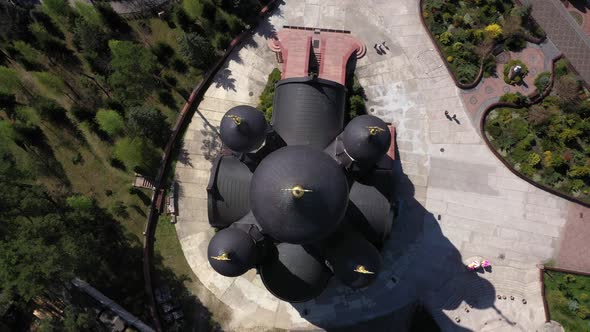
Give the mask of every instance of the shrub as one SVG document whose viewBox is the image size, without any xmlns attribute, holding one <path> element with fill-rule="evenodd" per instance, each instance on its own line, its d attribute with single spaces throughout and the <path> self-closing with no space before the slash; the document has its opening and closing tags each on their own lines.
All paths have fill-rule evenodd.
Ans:
<svg viewBox="0 0 590 332">
<path fill-rule="evenodd" d="M 512 103 L 517 105 L 521 105 L 525 103 L 527 99 L 526 96 L 522 95 L 519 91 L 515 93 L 507 93 L 501 96 L 500 101 L 503 102 Z"/>
<path fill-rule="evenodd" d="M 590 296 L 589 295 L 585 293 L 581 293 L 579 297 L 580 301 L 586 302 L 587 301 L 590 299 Z"/>
<path fill-rule="evenodd" d="M 82 195 L 74 195 L 67 198 L 66 197 L 66 202 L 69 207 L 75 210 L 89 210 L 93 207 L 93 203 L 92 199 Z"/>
<path fill-rule="evenodd" d="M 452 40 L 452 35 L 450 32 L 446 31 L 439 36 L 439 41 L 444 45 L 449 45 Z"/>
<path fill-rule="evenodd" d="M 528 74 L 528 68 L 525 63 L 517 59 L 513 59 L 515 60 L 511 60 L 505 65 L 503 70 L 504 78 L 505 83 L 510 84 L 520 84 L 523 82 L 523 78 Z M 521 71 L 518 75 L 517 73 L 511 81 L 510 76 L 509 78 L 511 68 L 515 67 L 516 66 L 521 66 Z"/>
<path fill-rule="evenodd" d="M 155 173 L 159 159 L 158 151 L 144 139 L 140 138 L 123 138 L 115 143 L 113 154 L 116 159 L 121 161 L 125 165 L 126 169 L 136 171 L 140 173 L 149 175 Z"/>
<path fill-rule="evenodd" d="M 543 93 L 546 90 L 550 83 L 551 79 L 551 73 L 547 72 L 543 72 L 538 75 L 535 79 L 534 84 L 536 88 L 539 93 Z"/>
<path fill-rule="evenodd" d="M 453 56 L 448 56 L 447 59 L 448 62 L 451 63 L 453 62 L 454 58 Z"/>
<path fill-rule="evenodd" d="M 539 154 L 532 152 L 534 153 L 529 154 L 528 161 L 529 166 L 533 167 L 537 166 L 540 162 L 541 160 L 541 156 L 540 158 Z"/>
<path fill-rule="evenodd" d="M 279 69 L 275 68 L 269 75 L 268 78 L 267 83 L 259 99 L 259 103 L 257 107 L 261 111 L 265 112 L 265 117 L 268 123 L 272 118 L 272 114 L 273 108 L 272 110 L 274 96 L 275 86 L 277 82 L 281 79 L 281 73 Z"/>
<path fill-rule="evenodd" d="M 502 29 L 500 25 L 496 23 L 494 23 L 485 27 L 484 31 L 490 38 L 495 39 L 496 39 L 502 36 Z"/>
<path fill-rule="evenodd" d="M 576 314 L 579 318 L 584 319 L 590 318 L 590 310 L 587 306 L 583 305 L 578 308 L 578 312 Z"/>
<path fill-rule="evenodd" d="M 556 77 L 558 77 L 566 75 L 568 72 L 568 68 L 569 64 L 568 60 L 564 59 L 559 59 L 555 64 L 554 72 Z"/>
<path fill-rule="evenodd" d="M 101 130 L 108 134 L 110 137 L 114 137 L 120 134 L 124 131 L 125 125 L 123 117 L 116 112 L 112 110 L 101 109 L 97 113 L 95 118 Z"/>
<path fill-rule="evenodd" d="M 556 80 L 554 85 L 555 91 L 562 99 L 568 102 L 574 101 L 578 99 L 578 95 L 580 88 L 580 82 L 575 76 L 567 74 L 568 75 L 559 76 Z"/>
</svg>

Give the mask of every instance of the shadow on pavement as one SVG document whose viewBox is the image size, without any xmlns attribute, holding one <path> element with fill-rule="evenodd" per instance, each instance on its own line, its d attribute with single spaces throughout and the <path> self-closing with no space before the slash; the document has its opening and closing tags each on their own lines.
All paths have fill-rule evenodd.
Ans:
<svg viewBox="0 0 590 332">
<path fill-rule="evenodd" d="M 293 305 L 305 319 L 317 326 L 328 331 L 360 331 L 368 328 L 372 331 L 438 331 L 471 331 L 455 321 L 455 315 L 465 316 L 470 314 L 464 310 L 449 316 L 443 312 L 459 309 L 461 305 L 471 309 L 480 309 L 493 308 L 496 294 L 492 284 L 475 273 L 467 271 L 458 250 L 442 232 L 436 217 L 429 212 L 414 198 L 415 190 L 414 185 L 404 173 L 398 158 L 395 168 L 396 180 L 394 190 L 399 209 L 399 213 L 393 227 L 392 232 L 382 251 L 384 263 L 381 275 L 374 284 L 364 289 L 355 291 L 347 291 L 337 300 L 335 296 L 343 286 L 337 281 L 313 301 Z M 321 315 L 314 315 L 314 310 L 322 311 L 331 302 L 338 318 L 329 320 L 344 325 L 360 313 L 358 309 L 359 303 L 363 308 L 362 313 L 368 320 L 344 327 L 325 325 Z M 429 330 L 424 330 L 424 320 L 430 316 L 438 327 L 431 323 Z"/>
</svg>

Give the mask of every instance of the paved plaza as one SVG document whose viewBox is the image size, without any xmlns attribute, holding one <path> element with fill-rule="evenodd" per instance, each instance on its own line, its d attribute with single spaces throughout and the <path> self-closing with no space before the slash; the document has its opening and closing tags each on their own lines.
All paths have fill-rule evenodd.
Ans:
<svg viewBox="0 0 590 332">
<path fill-rule="evenodd" d="M 509 171 L 489 150 L 472 124 L 467 108 L 420 21 L 418 3 L 413 0 L 369 0 L 360 2 L 349 0 L 286 0 L 243 46 L 237 49 L 217 76 L 199 106 L 186 133 L 181 157 L 176 166 L 176 178 L 180 186 L 177 231 L 186 259 L 202 283 L 231 310 L 231 315 L 222 323 L 227 330 L 311 329 L 349 325 L 383 316 L 404 315 L 410 305 L 421 302 L 430 312 L 444 331 L 492 330 L 497 331 L 534 331 L 543 325 L 544 317 L 537 265 L 555 257 L 572 204 L 532 186 Z M 398 180 L 395 188 L 399 201 L 399 216 L 383 252 L 384 266 L 378 280 L 366 289 L 355 291 L 341 285 L 333 278 L 331 287 L 315 300 L 299 304 L 291 304 L 278 300 L 267 291 L 254 270 L 236 278 L 221 277 L 209 266 L 206 255 L 207 245 L 214 232 L 208 224 L 206 190 L 211 163 L 222 146 L 217 134 L 220 119 L 229 108 L 241 104 L 256 105 L 269 73 L 278 65 L 265 40 L 284 25 L 345 29 L 367 44 L 367 55 L 357 62 L 356 74 L 367 94 L 369 112 L 396 126 L 398 154 Z M 484 273 L 467 272 L 463 264 L 475 255 L 492 261 L 492 269 Z M 371 46 L 384 41 L 390 50 L 381 56 Z M 392 319 L 374 330 L 392 331 Z M 443 110 L 457 115 L 457 121 L 448 121 Z"/>
</svg>

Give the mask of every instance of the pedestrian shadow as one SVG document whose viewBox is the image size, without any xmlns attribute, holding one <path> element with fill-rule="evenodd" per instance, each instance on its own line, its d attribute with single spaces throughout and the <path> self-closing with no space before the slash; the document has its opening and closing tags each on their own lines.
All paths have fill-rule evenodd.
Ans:
<svg viewBox="0 0 590 332">
<path fill-rule="evenodd" d="M 461 325 L 461 315 L 458 321 L 444 312 L 456 310 L 463 306 L 481 310 L 493 307 L 496 294 L 495 289 L 489 281 L 472 272 L 467 271 L 459 251 L 443 233 L 437 218 L 424 207 L 415 197 L 416 191 L 413 183 L 403 171 L 399 158 L 394 165 L 395 180 L 393 186 L 399 212 L 393 226 L 392 231 L 382 250 L 383 268 L 375 282 L 365 289 L 352 290 L 342 284 L 334 277 L 325 291 L 317 298 L 309 302 L 292 304 L 304 319 L 317 326 L 328 331 L 354 331 L 365 330 L 369 325 L 372 331 L 412 331 L 410 324 L 414 315 L 419 313 L 421 307 L 428 313 L 442 331 L 472 331 Z M 331 308 L 332 314 L 326 314 L 326 307 Z M 363 318 L 362 322 L 358 322 L 360 314 Z"/>
</svg>

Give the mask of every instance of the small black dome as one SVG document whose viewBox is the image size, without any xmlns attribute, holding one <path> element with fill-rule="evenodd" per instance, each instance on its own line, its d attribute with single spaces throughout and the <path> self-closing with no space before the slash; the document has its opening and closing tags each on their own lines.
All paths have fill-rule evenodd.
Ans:
<svg viewBox="0 0 590 332">
<path fill-rule="evenodd" d="M 345 284 L 352 288 L 362 288 L 367 286 L 375 280 L 381 268 L 382 262 L 380 254 L 376 248 L 369 242 L 361 236 L 355 233 L 344 233 L 334 245 L 326 249 L 326 257 L 328 261 L 332 266 L 335 276 Z"/>
<path fill-rule="evenodd" d="M 231 227 L 220 230 L 214 235 L 209 244 L 207 252 L 208 259 L 210 264 L 214 270 L 223 275 L 229 277 L 236 277 L 241 275 L 254 266 L 256 259 L 256 254 L 257 250 L 254 242 L 249 235 L 240 229 Z"/>
<path fill-rule="evenodd" d="M 331 276 L 330 270 L 326 267 L 322 260 L 309 253 L 303 246 L 285 243 L 282 243 L 277 246 L 275 254 L 268 263 L 260 266 L 259 270 L 263 283 L 270 292 L 280 299 L 289 302 L 304 302 L 312 299 L 319 295 L 325 288 Z"/>
<path fill-rule="evenodd" d="M 261 162 L 255 172 L 251 181 L 250 192 L 250 206 L 264 233 L 281 242 L 300 244 L 311 243 L 324 237 L 334 230 L 343 218 L 348 202 L 348 183 L 343 171 L 334 160 L 320 150 L 305 146 L 287 146 L 272 153 Z"/>
<path fill-rule="evenodd" d="M 391 143 L 391 134 L 388 127 L 382 120 L 377 117 L 369 115 L 363 115 L 355 118 L 348 123 L 344 130 L 343 137 L 343 141 L 346 152 L 356 161 L 362 165 L 371 165 L 377 162 L 387 151 Z"/>
<path fill-rule="evenodd" d="M 267 130 L 267 124 L 263 113 L 254 107 L 245 105 L 241 105 L 232 108 L 226 112 L 220 123 L 220 131 L 221 139 L 225 145 L 234 151 L 241 152 L 249 152 L 259 148 L 265 139 Z"/>
</svg>

